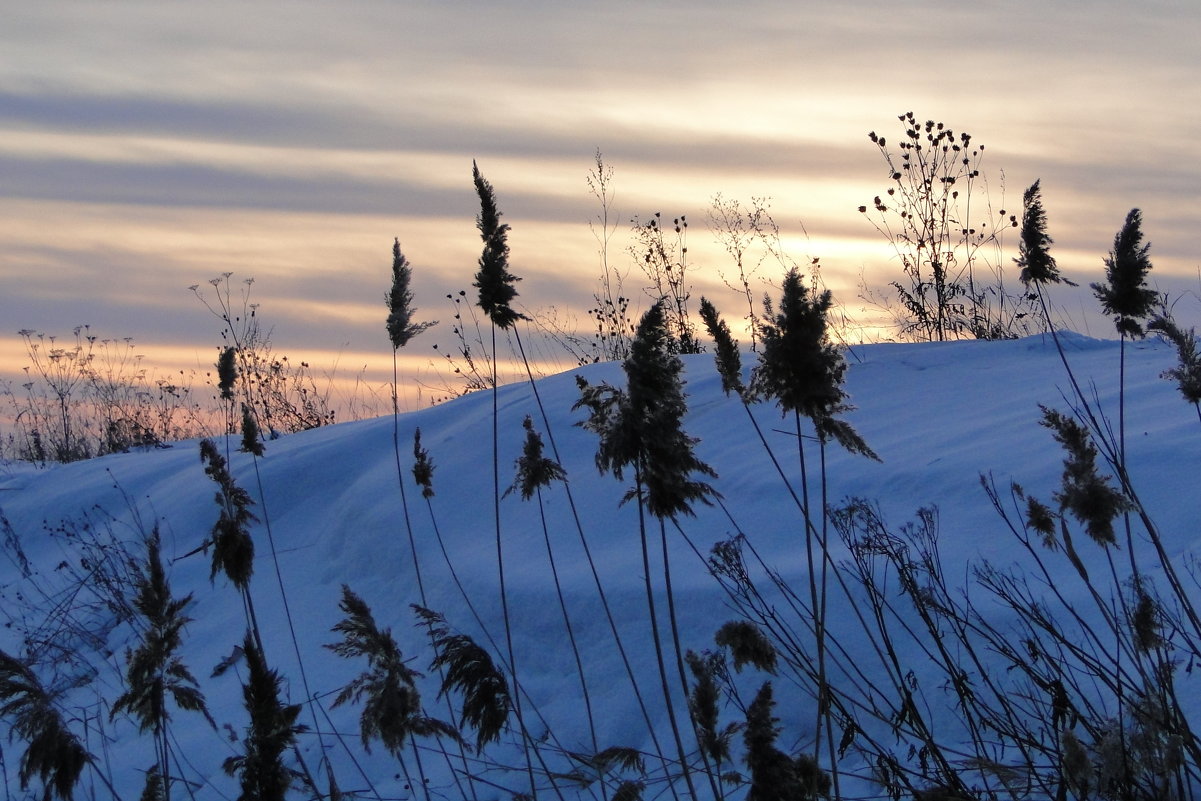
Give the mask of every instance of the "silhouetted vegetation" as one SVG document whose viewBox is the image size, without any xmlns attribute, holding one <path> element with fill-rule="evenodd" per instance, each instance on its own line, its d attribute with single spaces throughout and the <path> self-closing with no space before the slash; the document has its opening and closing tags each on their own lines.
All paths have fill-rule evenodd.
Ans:
<svg viewBox="0 0 1201 801">
<path fill-rule="evenodd" d="M 232 583 L 246 618 L 209 681 L 238 672 L 246 726 L 226 725 L 231 755 L 221 763 L 241 787 L 241 799 L 382 797 L 356 756 L 381 743 L 403 772 L 405 797 L 812 800 L 872 796 L 916 799 L 1192 800 L 1201 787 L 1201 746 L 1187 700 L 1201 641 L 1196 565 L 1168 551 L 1126 460 L 1125 340 L 1158 332 L 1175 346 L 1179 362 L 1164 373 L 1201 415 L 1201 362 L 1194 332 L 1177 325 L 1164 301 L 1145 285 L 1151 265 L 1140 212 L 1132 209 L 1105 260 L 1106 283 L 1090 284 L 1123 341 L 1117 429 L 1081 386 L 1050 318 L 1045 289 L 1061 281 L 1038 181 L 1024 193 L 1016 264 L 1024 291 L 1013 296 L 1001 275 L 1000 228 L 1019 227 L 1018 216 L 988 207 L 985 221 L 967 218 L 966 196 L 981 190 L 982 147 L 939 123 L 901 117 L 906 137 L 895 156 L 882 136 L 871 135 L 892 172 L 872 219 L 902 259 L 901 333 L 922 340 L 1003 339 L 1047 327 L 1054 337 L 1072 388 L 1038 420 L 1062 451 L 1062 472 L 1052 486 L 1026 487 L 983 476 L 981 501 L 1013 544 L 1014 560 L 950 572 L 943 551 L 937 499 L 919 499 L 912 520 L 893 524 L 873 499 L 830 497 L 828 445 L 877 460 L 876 452 L 845 419 L 851 408 L 844 350 L 832 334 L 833 294 L 792 264 L 746 317 L 757 363 L 747 376 L 730 327 L 707 297 L 698 314 L 713 343 L 701 343 L 691 310 L 685 217 L 636 224 L 636 254 L 653 286 L 651 304 L 629 331 L 627 299 L 606 256 L 610 173 L 598 154 L 591 186 L 602 203 L 602 283 L 592 313 L 594 359 L 620 359 L 624 383 L 592 383 L 577 375 L 579 426 L 596 436 L 594 466 L 626 484 L 620 503 L 635 506 L 652 670 L 638 672 L 629 659 L 587 543 L 611 535 L 603 511 L 580 512 L 536 383 L 523 410 L 514 479 L 505 494 L 500 486 L 497 330 L 532 380 L 497 193 L 473 162 L 482 246 L 474 286 L 491 331 L 471 352 L 461 317 L 471 305 L 452 298 L 463 356 L 488 366 L 475 374 L 492 391 L 492 500 L 499 631 L 459 573 L 443 537 L 433 491 L 434 460 L 415 430 L 411 464 L 401 450 L 394 360 L 393 446 L 407 546 L 404 577 L 389 576 L 383 601 L 392 614 L 410 604 L 426 650 L 405 655 L 363 598 L 342 584 L 339 619 L 327 650 L 358 665 L 337 687 L 310 688 L 295 630 L 291 632 L 304 700 L 293 702 L 287 678 L 269 660 L 252 590 L 256 565 L 273 558 L 287 627 L 294 629 L 258 468 L 265 438 L 332 422 L 334 412 L 272 353 L 246 293 L 234 300 L 227 275 L 202 299 L 222 322 L 214 412 L 206 424 L 182 391 L 158 386 L 177 401 L 136 401 L 127 407 L 123 388 L 145 380 L 133 363 L 101 368 L 110 346 L 79 330 L 72 348 L 23 333 L 40 384 L 9 395 L 18 430 L 8 445 L 22 458 L 52 463 L 219 430 L 198 443 L 202 473 L 212 482 L 216 521 L 208 531 L 176 532 L 210 561 L 210 584 Z M 132 502 L 136 543 L 85 520 L 64 526 L 60 588 L 37 587 L 19 535 L 0 514 L 20 612 L 9 614 L 23 653 L 0 653 L 0 715 L 23 748 L 16 781 L 24 794 L 35 780 L 43 798 L 72 799 L 85 772 L 115 797 L 113 773 L 140 772 L 144 799 L 208 795 L 173 737 L 171 708 L 196 713 L 217 729 L 209 711 L 213 689 L 186 666 L 181 655 L 194 591 L 176 598 L 158 524 L 142 528 Z M 712 348 L 725 395 L 735 395 L 795 507 L 796 565 L 791 574 L 767 561 L 714 486 L 720 465 L 709 465 L 686 429 L 685 355 Z M 510 492 L 535 505 L 556 597 L 542 652 L 524 654 L 514 645 L 505 549 L 515 533 L 502 524 L 500 500 Z M 669 537 L 694 549 L 733 619 L 715 624 L 712 647 L 685 648 L 677 613 Z M 559 546 L 546 505 L 566 502 L 613 641 L 586 643 L 577 637 L 580 608 L 560 580 Z M 602 744 L 605 709 L 593 699 L 601 680 L 588 673 L 590 648 L 620 656 L 630 687 L 604 696 L 638 705 L 646 736 L 637 743 Z M 525 685 L 522 667 L 570 648 L 571 657 L 557 663 L 579 689 L 578 731 L 555 731 Z M 72 714 L 62 699 L 73 692 L 93 692 L 108 722 L 150 736 L 151 765 L 91 752 L 119 740 L 79 733 L 101 717 Z M 393 354 L 432 324 L 414 321 L 410 266 L 395 240 L 385 323 Z M 470 620 L 453 622 L 430 606 L 419 540 L 443 556 Z M 788 420 L 796 461 L 784 466 L 757 421 L 752 406 L 770 400 Z M 738 266 L 736 290 L 749 300 L 757 267 L 745 263 L 741 209 L 723 208 L 727 250 Z M 682 523 L 716 505 L 730 534 L 704 554 Z M 323 701 L 357 708 L 361 751 L 354 751 L 329 718 Z M 354 792 L 334 779 L 333 751 L 359 769 Z M 311 730 L 319 737 L 320 765 L 306 765 L 297 737 Z M 430 515 L 421 522 L 407 502 L 407 485 L 419 488 Z M 790 706 L 777 706 L 776 687 L 792 689 Z M 129 642 L 121 666 L 109 640 Z M 435 758 L 444 786 L 431 787 Z"/>
</svg>

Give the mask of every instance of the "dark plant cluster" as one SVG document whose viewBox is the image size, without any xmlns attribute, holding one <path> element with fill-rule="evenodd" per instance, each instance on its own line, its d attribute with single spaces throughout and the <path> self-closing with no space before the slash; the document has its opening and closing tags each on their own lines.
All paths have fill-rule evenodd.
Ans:
<svg viewBox="0 0 1201 801">
<path fill-rule="evenodd" d="M 911 112 L 898 116 L 905 133 L 893 152 L 885 137 L 872 132 L 868 135 L 887 165 L 889 185 L 884 195 L 858 208 L 888 242 L 901 264 L 905 279 L 892 282 L 899 308 L 895 311 L 903 335 L 922 341 L 939 341 L 962 338 L 1005 339 L 1039 331 L 1041 322 L 1033 317 L 1033 297 L 1005 279 L 1004 265 L 1000 256 L 1004 230 L 1018 227 L 1016 215 L 992 207 L 983 171 L 984 145 L 973 144 L 972 136 L 930 119 L 923 122 Z"/>
<path fill-rule="evenodd" d="M 178 441 L 238 430 L 243 414 L 248 414 L 264 436 L 275 436 L 335 423 L 337 404 L 330 378 L 319 380 L 307 361 L 295 362 L 275 351 L 268 332 L 259 326 L 258 306 L 250 301 L 251 279 L 244 282 L 239 309 L 230 284 L 230 273 L 208 281 L 214 291 L 211 297 L 202 293 L 198 284 L 190 289 L 221 322 L 223 346 L 217 351 L 213 372 L 202 374 L 181 370 L 166 377 L 153 374 L 131 339 L 103 339 L 86 326 L 76 327 L 69 343 L 33 330 L 21 330 L 28 364 L 19 383 L 0 382 L 0 418 L 7 432 L 0 441 L 0 457 L 42 464 L 69 462 L 138 449 L 166 447 Z M 352 416 L 373 405 L 371 398 L 354 398 L 348 406 Z M 197 383 L 212 387 L 211 396 L 196 388 Z M 414 323 L 409 336 L 422 329 Z"/>
<path fill-rule="evenodd" d="M 0 382 L 1 415 L 8 418 L 8 433 L 0 442 L 0 456 L 41 464 L 74 461 L 139 448 L 156 447 L 205 432 L 208 417 L 191 389 L 195 377 L 182 370 L 170 377 L 154 376 L 142 363 L 143 359 L 130 340 L 105 339 L 94 334 L 88 326 L 75 327 L 70 342 L 62 342 L 53 336 L 30 330 L 18 331 L 24 343 L 28 364 L 19 383 Z"/>
<path fill-rule="evenodd" d="M 672 219 L 670 226 L 664 221 L 660 212 L 656 212 L 643 223 L 636 218 L 633 222 L 634 243 L 629 250 L 650 283 L 648 291 L 653 301 L 663 305 L 672 347 L 676 353 L 691 354 L 702 352 L 702 346 L 696 335 L 696 327 L 690 315 L 691 290 L 688 277 L 689 267 L 687 242 L 688 222 L 684 215 Z"/>
<path fill-rule="evenodd" d="M 252 278 L 243 280 L 240 293 L 235 293 L 231 283 L 232 273 L 225 273 L 206 282 L 212 287 L 212 296 L 205 294 L 197 284 L 189 287 L 198 299 L 220 322 L 222 344 L 217 361 L 219 398 L 228 403 L 224 411 L 226 433 L 238 430 L 243 406 L 263 434 L 274 436 L 315 428 L 335 422 L 336 412 L 329 381 L 320 388 L 310 365 L 304 361 L 293 364 L 286 355 L 275 354 L 269 331 L 260 326 L 259 305 L 251 300 Z M 389 325 L 399 324 L 390 318 Z"/>
</svg>

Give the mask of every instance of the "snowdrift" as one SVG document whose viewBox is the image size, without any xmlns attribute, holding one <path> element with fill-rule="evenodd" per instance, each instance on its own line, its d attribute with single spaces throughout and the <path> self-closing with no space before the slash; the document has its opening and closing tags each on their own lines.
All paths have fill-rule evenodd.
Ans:
<svg viewBox="0 0 1201 801">
<path fill-rule="evenodd" d="M 504 798 L 530 790 L 516 726 L 485 752 L 444 757 L 433 740 L 420 739 L 402 764 L 377 743 L 367 753 L 359 739 L 358 705 L 331 706 L 335 695 L 365 667 L 330 652 L 344 584 L 369 604 L 379 625 L 390 629 L 419 681 L 428 715 L 453 721 L 458 713 L 439 700 L 429 641 L 410 606 L 421 602 L 505 662 L 493 504 L 492 395 L 481 393 L 400 417 L 398 434 L 414 550 L 400 499 L 391 417 L 341 424 L 269 441 L 258 462 L 231 443 L 230 472 L 255 501 L 255 572 L 250 586 L 269 663 L 283 677 L 286 699 L 303 706 L 298 751 L 322 782 L 331 765 L 342 791 L 369 798 L 450 797 Z M 154 757 L 152 740 L 124 715 L 110 720 L 111 701 L 123 691 L 126 651 L 137 642 L 137 625 L 118 614 L 133 590 L 107 584 L 134 569 L 120 560 L 144 558 L 143 537 L 158 525 L 173 591 L 194 597 L 181 655 L 201 682 L 216 728 L 197 715 L 171 709 L 177 797 L 234 798 L 239 786 L 222 769 L 223 760 L 241 752 L 246 720 L 240 685 L 245 665 L 209 676 L 243 639 L 247 624 L 240 596 L 222 575 L 210 581 L 211 558 L 203 546 L 217 518 L 216 487 L 203 472 L 196 441 L 45 469 L 0 465 L 5 559 L 0 560 L 4 652 L 34 659 L 36 671 L 95 760 L 77 792 L 107 797 L 95 774 L 103 771 L 123 798 L 137 798 Z M 576 375 L 623 386 L 621 365 L 606 363 L 547 378 L 537 384 L 591 556 L 613 614 L 611 627 L 562 485 L 525 502 L 516 491 L 500 499 L 501 548 L 526 730 L 548 761 L 534 764 L 540 794 L 602 798 L 579 757 L 613 746 L 656 751 L 612 634 L 618 629 L 660 746 L 673 758 L 649 625 L 637 504 L 620 502 L 630 483 L 597 472 L 594 436 L 578 427 Z M 940 553 L 948 584 L 975 595 L 973 568 L 985 562 L 1006 569 L 1030 562 L 981 487 L 990 478 L 1008 504 L 1012 481 L 1050 505 L 1063 469 L 1063 453 L 1041 421 L 1040 405 L 1070 412 L 1075 398 L 1051 337 L 1015 341 L 869 345 L 847 352 L 851 423 L 881 458 L 880 463 L 829 448 L 825 496 L 831 506 L 866 498 L 893 527 L 911 520 L 919 507 L 936 507 Z M 785 583 L 807 598 L 804 525 L 738 399 L 723 395 L 710 356 L 685 358 L 689 411 L 685 423 L 722 499 L 666 529 L 682 647 L 714 650 L 714 631 L 739 614 L 706 563 L 713 545 L 740 535 Z M 1175 360 L 1170 346 L 1151 340 L 1127 345 L 1126 450 L 1131 479 L 1181 572 L 1195 555 L 1196 477 L 1201 437 L 1197 414 L 1160 375 Z M 1119 343 L 1063 334 L 1064 349 L 1085 393 L 1116 427 Z M 831 654 L 831 681 L 883 669 L 838 586 L 830 585 L 828 627 L 843 649 Z M 815 736 L 814 688 L 781 672 L 775 681 L 780 749 L 792 755 L 811 748 Z M 526 415 L 547 436 L 531 387 L 513 384 L 498 391 L 501 492 L 513 483 Z M 958 690 L 921 671 L 927 642 L 919 632 L 904 645 L 927 719 L 942 732 L 956 731 Z M 799 488 L 796 432 L 773 406 L 751 409 L 791 482 Z M 849 798 L 882 794 L 853 741 L 843 758 L 842 793 Z M 1070 562 L 1050 556 L 1052 573 L 1032 583 L 1037 594 L 1061 587 L 1071 603 L 1087 603 Z M 428 505 L 411 478 L 415 430 L 436 466 Z M 594 716 L 594 743 L 556 589 L 556 577 L 577 641 Z M 658 528 L 652 526 L 650 555 L 661 623 L 667 624 Z M 647 755 L 645 798 L 669 794 L 662 763 Z M 2 749 L 8 793 L 16 793 L 20 740 Z M 1137 528 L 1135 557 L 1154 583 L 1162 573 Z M 1103 578 L 1108 569 L 1099 549 L 1077 540 L 1086 568 Z M 731 676 L 751 696 L 768 676 L 749 669 Z M 830 560 L 844 564 L 851 556 L 838 534 L 830 533 Z M 809 443 L 811 503 L 822 503 L 816 477 L 816 444 Z M 1011 624 L 1009 610 L 980 598 L 1001 629 Z M 1120 578 L 1130 574 L 1124 540 L 1118 545 Z M 672 665 L 675 709 L 687 715 Z M 730 703 L 722 722 L 742 720 L 743 712 Z M 1004 663 L 994 652 L 991 664 L 1003 679 Z M 725 769 L 747 772 L 737 759 Z"/>
</svg>

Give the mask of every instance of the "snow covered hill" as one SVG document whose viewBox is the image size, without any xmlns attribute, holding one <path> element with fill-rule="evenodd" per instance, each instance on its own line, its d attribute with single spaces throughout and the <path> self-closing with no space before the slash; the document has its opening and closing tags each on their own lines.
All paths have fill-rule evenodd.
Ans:
<svg viewBox="0 0 1201 801">
<path fill-rule="evenodd" d="M 469 757 L 469 781 L 456 748 L 447 759 L 428 738 L 400 762 L 376 742 L 367 754 L 359 741 L 359 705 L 331 706 L 335 695 L 366 666 L 331 653 L 343 584 L 369 604 L 380 627 L 389 627 L 420 680 L 428 715 L 449 720 L 456 716 L 439 700 L 430 644 L 409 605 L 422 603 L 506 662 L 493 506 L 492 395 L 481 393 L 400 417 L 398 435 L 415 550 L 411 549 L 398 483 L 391 417 L 326 427 L 268 442 L 262 459 L 233 451 L 230 472 L 255 501 L 255 571 L 250 586 L 269 664 L 283 676 L 287 699 L 304 705 L 299 753 L 322 783 L 331 764 L 341 790 L 366 798 L 507 798 L 530 789 L 514 721 L 500 743 Z M 33 657 L 40 680 L 62 692 L 57 704 L 96 761 L 82 777 L 81 797 L 107 797 L 100 773 L 127 799 L 137 798 L 154 757 L 153 740 L 124 715 L 110 720 L 110 705 L 124 689 L 125 651 L 136 644 L 135 626 L 116 615 L 133 590 L 110 583 L 131 570 L 123 558 L 144 559 L 143 537 L 157 524 L 175 595 L 193 594 L 182 655 L 201 684 L 217 729 L 196 714 L 172 710 L 175 798 L 234 799 L 240 790 L 221 762 L 243 750 L 242 663 L 214 679 L 209 674 L 243 639 L 247 624 L 241 597 L 222 575 L 210 583 L 210 556 L 200 549 L 217 519 L 216 485 L 205 476 L 195 441 L 165 449 L 117 455 L 48 469 L 0 466 L 0 509 L 5 517 L 0 582 L 5 623 L 0 648 L 14 656 Z M 1068 376 L 1049 336 L 1016 341 L 862 345 L 847 353 L 850 422 L 881 458 L 878 462 L 830 448 L 826 468 L 830 505 L 866 498 L 896 531 L 922 507 L 936 506 L 942 569 L 955 594 L 964 589 L 1002 629 L 1015 624 L 1013 615 L 974 584 L 973 564 L 1034 571 L 1030 589 L 1039 596 L 1057 590 L 1082 609 L 1091 603 L 1077 567 L 1059 552 L 1046 551 L 1044 576 L 994 508 L 980 481 L 989 476 L 1008 505 L 1011 481 L 1054 508 L 1064 455 L 1041 419 L 1040 404 L 1069 413 L 1075 402 Z M 653 739 L 632 691 L 562 484 L 526 502 L 515 491 L 500 500 L 501 550 L 526 727 L 544 761 L 532 764 L 540 796 L 609 798 L 618 782 L 588 782 L 580 756 L 616 745 L 675 757 L 650 633 L 637 503 L 619 503 L 629 486 L 595 468 L 596 436 L 578 427 L 576 376 L 624 385 L 620 364 L 604 364 L 548 378 L 538 384 L 588 547 L 654 729 Z M 666 529 L 682 647 L 715 650 L 714 632 L 739 614 L 705 562 L 713 545 L 739 535 L 806 602 L 809 596 L 803 520 L 737 398 L 724 396 L 710 356 L 685 358 L 689 412 L 685 422 L 723 500 Z M 1151 340 L 1128 345 L 1126 371 L 1127 460 L 1132 481 L 1191 592 L 1198 502 L 1195 490 L 1201 443 L 1198 415 L 1159 374 L 1175 362 L 1170 346 Z M 887 687 L 889 671 L 832 575 L 829 583 L 830 681 L 852 685 L 874 676 Z M 919 633 L 898 643 L 923 714 L 939 738 L 958 737 L 958 692 L 927 667 L 931 638 Z M 1117 427 L 1118 343 L 1064 334 L 1065 352 L 1089 401 Z M 775 679 L 780 750 L 792 755 L 813 749 L 815 713 L 814 687 L 783 667 Z M 501 491 L 512 484 L 527 414 L 547 438 L 530 386 L 510 385 L 498 390 Z M 800 487 L 795 432 L 775 407 L 760 404 L 752 411 L 794 487 Z M 853 738 L 839 764 L 845 797 L 880 796 L 861 738 Z M 1076 536 L 1082 567 L 1104 586 L 1112 565 L 1120 582 L 1131 574 L 1123 533 L 1113 555 Z M 594 743 L 556 591 L 556 575 L 576 637 L 595 720 Z M 415 430 L 436 466 L 428 506 L 411 477 Z M 650 527 L 650 557 L 661 627 L 670 649 L 658 527 Z M 684 783 L 667 783 L 662 760 L 647 756 L 644 798 L 685 794 Z M 1135 526 L 1135 558 L 1160 592 L 1167 581 L 1142 528 Z M 669 657 L 672 694 L 688 752 L 699 767 L 673 658 Z M 21 740 L 3 745 L 4 781 L 15 798 Z M 768 676 L 748 668 L 733 676 L 747 703 Z M 819 505 L 816 443 L 806 443 L 811 497 Z M 894 576 L 882 570 L 885 596 L 910 620 Z M 1012 674 L 994 648 L 981 647 L 997 682 Z M 920 763 L 906 736 L 887 734 L 901 761 Z M 887 728 L 863 707 L 858 726 L 879 739 Z M 831 530 L 831 561 L 845 564 L 852 554 Z M 973 786 L 998 788 L 997 771 L 968 777 Z M 722 725 L 745 717 L 733 702 L 722 709 Z M 1179 696 L 1191 700 L 1191 674 L 1179 674 Z M 732 799 L 746 795 L 743 785 L 726 788 Z M 724 769 L 748 773 L 738 757 Z M 412 788 L 420 770 L 428 791 Z M 712 788 L 697 777 L 702 797 Z"/>
</svg>

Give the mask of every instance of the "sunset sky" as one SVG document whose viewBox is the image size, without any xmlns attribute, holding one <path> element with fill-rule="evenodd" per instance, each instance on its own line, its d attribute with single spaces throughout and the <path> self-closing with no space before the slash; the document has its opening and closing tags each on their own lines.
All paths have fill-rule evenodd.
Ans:
<svg viewBox="0 0 1201 801">
<path fill-rule="evenodd" d="M 1019 211 L 1022 189 L 1040 178 L 1061 270 L 1081 283 L 1102 280 L 1102 258 L 1130 207 L 1141 207 L 1159 289 L 1194 293 L 1176 306 L 1182 320 L 1198 318 L 1201 187 L 1201 6 L 1184 0 L 1139 2 L 900 3 L 420 2 L 345 3 L 3 3 L 0 52 L 0 375 L 23 365 L 22 328 L 65 337 L 81 323 L 102 337 L 131 338 L 154 365 L 206 367 L 219 343 L 217 322 L 187 288 L 226 272 L 255 281 L 251 292 L 280 352 L 352 376 L 365 365 L 376 382 L 390 362 L 383 306 L 394 236 L 414 266 L 418 314 L 444 321 L 406 349 L 411 375 L 435 388 L 441 359 L 431 345 L 452 346 L 447 293 L 469 291 L 479 252 L 471 160 L 495 186 L 507 223 L 522 307 L 532 314 L 555 306 L 564 320 L 582 319 L 600 272 L 594 227 L 601 208 L 584 181 L 599 149 L 613 172 L 611 263 L 631 268 L 629 219 L 687 215 L 694 288 L 737 316 L 737 295 L 722 286 L 718 272 L 733 269 L 706 224 L 714 195 L 743 202 L 766 196 L 793 259 L 821 258 L 823 279 L 849 311 L 860 315 L 859 277 L 880 288 L 899 274 L 888 247 L 856 209 L 886 188 L 887 171 L 867 132 L 900 139 L 899 113 L 940 120 L 986 144 L 985 168 L 995 203 Z M 1057 295 L 1066 316 L 1095 336 L 1113 335 L 1084 287 Z M 571 367 L 570 359 L 547 350 L 548 369 Z M 645 306 L 636 268 L 627 289 Z"/>
</svg>

